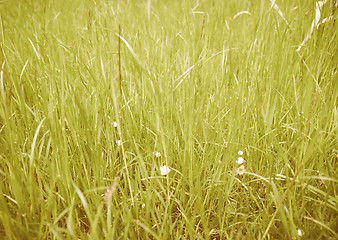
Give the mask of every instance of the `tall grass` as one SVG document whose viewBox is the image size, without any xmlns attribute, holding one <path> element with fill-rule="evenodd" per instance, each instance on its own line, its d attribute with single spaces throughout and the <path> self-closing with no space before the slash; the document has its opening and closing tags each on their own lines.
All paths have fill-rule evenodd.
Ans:
<svg viewBox="0 0 338 240">
<path fill-rule="evenodd" d="M 302 1 L 278 1 L 274 9 L 268 1 L 64 1 L 27 1 L 13 0 L 0 3 L 1 74 L 0 131 L 0 237 L 7 239 L 287 239 L 337 239 L 337 98 L 338 91 L 337 76 L 337 4 L 329 0 L 321 7 L 321 19 L 333 18 L 317 26 L 307 41 L 301 46 L 316 15 L 315 2 Z M 236 161 L 240 150 L 244 152 L 245 174 L 239 174 Z M 167 175 L 161 175 L 160 167 L 166 165 L 171 169 Z"/>
</svg>

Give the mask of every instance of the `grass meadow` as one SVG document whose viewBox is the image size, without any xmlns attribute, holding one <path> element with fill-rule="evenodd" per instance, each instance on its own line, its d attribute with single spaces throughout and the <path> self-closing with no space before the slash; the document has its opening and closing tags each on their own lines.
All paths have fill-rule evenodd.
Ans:
<svg viewBox="0 0 338 240">
<path fill-rule="evenodd" d="M 337 121 L 338 77 L 337 2 L 333 0 L 320 2 L 293 0 L 288 1 L 248 0 L 239 1 L 193 0 L 186 1 L 126 0 L 53 1 L 49 0 L 2 0 L 0 7 L 0 238 L 9 239 L 338 239 L 337 172 L 338 160 Z"/>
</svg>

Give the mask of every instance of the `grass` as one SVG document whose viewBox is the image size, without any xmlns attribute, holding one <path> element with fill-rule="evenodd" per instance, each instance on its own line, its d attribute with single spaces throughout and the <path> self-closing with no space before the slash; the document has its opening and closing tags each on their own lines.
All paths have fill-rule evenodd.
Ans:
<svg viewBox="0 0 338 240">
<path fill-rule="evenodd" d="M 269 1 L 56 1 L 5 1 L 0 2 L 0 62 L 1 66 L 0 139 L 0 237 L 7 239 L 299 239 L 338 239 L 337 198 L 337 122 L 338 118 L 337 45 L 336 1 L 327 1 L 320 9 L 320 20 L 329 19 L 316 27 L 302 46 L 316 16 L 315 1 L 276 1 L 278 8 L 272 8 Z M 245 173 L 238 175 L 236 162 L 240 149 L 243 153 Z M 170 166 L 169 174 L 161 175 L 160 166 Z"/>
</svg>

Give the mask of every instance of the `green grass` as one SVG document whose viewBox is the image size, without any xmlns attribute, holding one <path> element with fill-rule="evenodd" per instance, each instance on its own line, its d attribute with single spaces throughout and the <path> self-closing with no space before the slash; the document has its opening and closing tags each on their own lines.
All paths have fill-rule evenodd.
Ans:
<svg viewBox="0 0 338 240">
<path fill-rule="evenodd" d="M 276 1 L 285 19 L 266 1 L 144 1 L 43 1 L 4 0 L 0 4 L 0 81 L 0 238 L 11 239 L 286 239 L 338 239 L 337 156 L 338 87 L 337 8 L 335 1 L 328 1 L 321 9 L 321 20 L 333 16 L 332 20 L 315 27 L 311 37 L 297 50 L 305 38 L 315 17 L 315 1 Z M 239 149 L 244 152 L 246 172 L 240 176 L 236 170 Z M 160 169 L 165 164 L 172 170 L 162 177 Z M 162 153 L 160 158 L 153 156 L 156 151 Z M 240 11 L 249 11 L 235 17 Z"/>
</svg>

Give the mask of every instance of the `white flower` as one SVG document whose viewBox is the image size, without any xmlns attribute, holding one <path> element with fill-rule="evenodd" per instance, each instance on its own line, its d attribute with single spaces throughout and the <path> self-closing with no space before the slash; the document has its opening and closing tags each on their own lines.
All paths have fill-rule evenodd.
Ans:
<svg viewBox="0 0 338 240">
<path fill-rule="evenodd" d="M 244 163 L 244 159 L 241 157 L 240 156 L 236 162 L 238 164 L 243 164 Z"/>
<path fill-rule="evenodd" d="M 113 127 L 117 128 L 118 125 L 117 122 L 114 121 L 113 123 Z"/>
<path fill-rule="evenodd" d="M 165 165 L 160 167 L 161 175 L 166 175 L 170 172 L 170 168 L 167 166 Z"/>
<path fill-rule="evenodd" d="M 121 144 L 121 140 L 117 140 L 116 143 L 119 147 Z"/>
<path fill-rule="evenodd" d="M 239 150 L 241 151 L 238 151 L 238 155 L 242 156 L 243 155 L 243 151 Z"/>
<path fill-rule="evenodd" d="M 143 209 L 144 207 L 145 209 L 145 204 L 144 203 L 141 205 Z"/>
<path fill-rule="evenodd" d="M 154 153 L 155 157 L 159 158 L 161 155 L 161 153 L 160 152 L 156 152 Z"/>
<path fill-rule="evenodd" d="M 299 229 L 298 228 L 297 232 L 299 236 L 302 236 L 303 235 L 301 230 Z"/>
<path fill-rule="evenodd" d="M 240 165 L 237 169 L 237 173 L 240 175 L 242 175 L 245 171 L 245 166 L 244 165 Z"/>
</svg>

